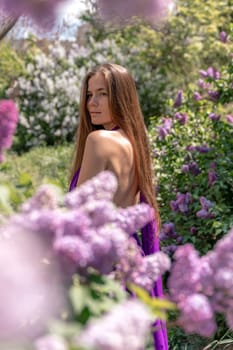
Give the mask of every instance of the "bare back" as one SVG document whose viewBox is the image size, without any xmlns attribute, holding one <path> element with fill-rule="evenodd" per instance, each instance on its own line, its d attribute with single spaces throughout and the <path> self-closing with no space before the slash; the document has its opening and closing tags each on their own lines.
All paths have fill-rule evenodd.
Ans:
<svg viewBox="0 0 233 350">
<path fill-rule="evenodd" d="M 87 138 L 80 174 L 78 184 L 78 186 L 85 181 L 94 176 L 102 170 L 109 170 L 113 172 L 117 178 L 118 182 L 118 188 L 114 197 L 114 201 L 117 206 L 124 207 L 136 204 L 138 200 L 138 195 L 137 193 L 138 185 L 135 174 L 134 157 L 132 145 L 123 131 L 119 129 L 114 131 L 106 130 L 98 130 L 90 133 Z"/>
</svg>

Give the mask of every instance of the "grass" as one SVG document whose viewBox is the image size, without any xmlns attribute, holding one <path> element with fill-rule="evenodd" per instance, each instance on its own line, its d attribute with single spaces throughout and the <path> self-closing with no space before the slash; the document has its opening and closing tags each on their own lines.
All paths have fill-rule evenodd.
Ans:
<svg viewBox="0 0 233 350">
<path fill-rule="evenodd" d="M 69 178 L 69 173 L 71 164 L 73 145 L 62 145 L 64 146 L 48 147 L 40 147 L 34 148 L 28 152 L 19 156 L 13 153 L 6 153 L 5 160 L 0 166 L 0 183 L 11 183 L 12 185 L 17 187 L 20 182 L 22 182 L 22 178 L 27 178 L 31 180 L 32 184 L 31 184 L 34 189 L 46 182 L 52 182 L 58 184 L 66 192 L 68 188 Z"/>
</svg>

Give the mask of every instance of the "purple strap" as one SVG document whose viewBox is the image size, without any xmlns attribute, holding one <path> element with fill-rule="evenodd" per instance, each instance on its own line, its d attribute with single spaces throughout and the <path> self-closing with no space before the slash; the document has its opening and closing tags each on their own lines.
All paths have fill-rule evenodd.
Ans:
<svg viewBox="0 0 233 350">
<path fill-rule="evenodd" d="M 142 234 L 142 243 L 141 243 L 136 233 L 133 235 L 137 242 L 139 246 L 142 246 L 143 251 L 145 255 L 152 254 L 159 251 L 159 240 L 156 235 L 157 229 L 156 222 L 157 221 L 153 220 L 142 228 L 141 232 Z M 168 350 L 168 342 L 166 325 L 164 321 L 158 320 L 154 324 L 155 329 L 157 330 L 153 333 L 155 349 L 158 350 Z M 152 296 L 161 298 L 163 296 L 162 285 L 162 280 L 160 277 L 156 282 L 151 294 Z M 80 169 L 78 169 L 73 178 L 70 184 L 69 191 L 71 191 L 76 187 L 78 180 Z M 146 203 L 145 197 L 140 193 L 140 203 Z"/>
</svg>

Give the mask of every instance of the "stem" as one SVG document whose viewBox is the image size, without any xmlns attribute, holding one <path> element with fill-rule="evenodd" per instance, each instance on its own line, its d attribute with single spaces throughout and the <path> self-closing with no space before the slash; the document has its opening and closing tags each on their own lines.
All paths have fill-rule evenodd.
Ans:
<svg viewBox="0 0 233 350">
<path fill-rule="evenodd" d="M 10 16 L 5 24 L 3 22 L 3 24 L 0 28 L 0 42 L 7 34 L 15 25 L 19 18 L 19 16 Z"/>
</svg>

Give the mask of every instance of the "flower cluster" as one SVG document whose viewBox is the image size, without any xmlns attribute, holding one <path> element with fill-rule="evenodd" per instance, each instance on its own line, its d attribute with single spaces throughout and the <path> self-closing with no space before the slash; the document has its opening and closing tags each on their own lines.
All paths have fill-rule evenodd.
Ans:
<svg viewBox="0 0 233 350">
<path fill-rule="evenodd" d="M 32 1 L 28 0 L 0 0 L 0 8 L 11 15 L 24 15 L 28 16 L 34 20 L 38 24 L 42 27 L 46 26 L 44 25 L 51 26 L 55 20 L 56 14 L 56 10 L 59 5 L 67 0 L 52 0 L 42 1 L 36 0 Z"/>
<path fill-rule="evenodd" d="M 173 123 L 171 118 L 163 118 L 163 120 L 161 121 L 163 121 L 162 125 L 158 127 L 158 135 L 160 140 L 161 140 L 165 139 L 167 135 L 171 133 L 172 125 Z"/>
<path fill-rule="evenodd" d="M 102 274 L 108 274 L 113 271 L 114 267 L 124 258 L 128 249 L 132 246 L 130 242 L 129 237 L 154 218 L 153 210 L 146 204 L 140 204 L 124 209 L 115 207 L 112 201 L 117 185 L 115 177 L 110 172 L 103 172 L 94 178 L 88 181 L 77 189 L 67 194 L 64 198 L 64 207 L 60 207 L 57 199 L 52 187 L 46 186 L 42 186 L 38 191 L 35 196 L 22 205 L 21 212 L 15 215 L 11 219 L 11 224 L 44 237 L 47 247 L 48 252 L 52 245 L 53 249 L 53 253 L 50 257 L 55 255 L 61 265 L 62 269 L 65 273 L 68 281 L 74 271 L 78 271 L 83 276 L 87 275 L 90 267 Z M 163 267 L 159 262 L 160 257 L 154 256 L 154 270 L 158 271 L 151 276 L 151 283 L 155 282 L 160 274 L 168 267 Z M 139 256 L 141 262 L 142 254 L 140 249 L 135 242 L 134 249 L 134 254 Z M 143 269 L 145 275 L 147 270 L 152 270 L 152 265 L 145 262 Z M 141 263 L 132 270 L 137 273 L 137 268 L 142 268 Z M 125 280 L 125 275 L 122 275 L 122 279 Z"/>
<path fill-rule="evenodd" d="M 74 43 L 65 48 L 60 42 L 55 42 L 47 48 L 46 52 L 41 51 L 37 52 L 35 56 L 26 60 L 25 74 L 17 79 L 6 92 L 9 97 L 13 95 L 17 97 L 20 111 L 19 125 L 17 131 L 17 143 L 13 146 L 18 150 L 27 149 L 39 145 L 52 145 L 72 140 L 78 123 L 79 98 L 82 81 L 87 71 L 95 65 L 104 61 L 112 60 L 118 63 L 124 64 L 124 57 L 114 41 L 106 40 L 100 43 L 95 43 L 90 37 L 90 44 L 87 48 Z"/>
<path fill-rule="evenodd" d="M 197 212 L 196 215 L 199 218 L 204 218 L 202 219 L 211 218 L 213 217 L 213 213 L 209 212 L 209 210 L 212 206 L 213 208 L 213 203 L 206 199 L 205 197 L 201 196 L 200 199 L 200 201 L 202 209 Z"/>
<path fill-rule="evenodd" d="M 175 262 L 172 267 L 168 283 L 171 299 L 177 303 L 181 313 L 179 320 L 179 324 L 189 333 L 196 333 L 208 337 L 213 335 L 216 329 L 215 318 L 215 313 L 222 313 L 225 317 L 228 325 L 231 329 L 233 327 L 232 318 L 233 308 L 232 304 L 233 276 L 232 268 L 233 250 L 233 229 L 225 236 L 219 240 L 212 251 L 199 258 L 197 251 L 191 245 L 187 244 L 178 248 L 174 255 Z"/>
<path fill-rule="evenodd" d="M 148 309 L 140 302 L 136 300 L 130 300 L 116 306 L 107 314 L 98 321 L 93 321 L 74 342 L 78 345 L 87 348 L 94 348 L 97 350 L 120 350 L 124 349 L 139 350 L 144 347 L 144 342 L 152 321 L 152 317 Z"/>
<path fill-rule="evenodd" d="M 174 200 L 170 201 L 170 206 L 172 210 L 172 211 L 176 212 L 180 212 L 184 214 L 188 212 L 189 211 L 189 207 L 188 207 L 191 202 L 192 197 L 190 193 L 188 192 L 184 193 L 178 193 L 176 196 L 176 200 Z"/>
<path fill-rule="evenodd" d="M 65 302 L 64 292 L 61 282 L 58 264 L 54 260 L 51 264 L 49 257 L 46 253 L 46 248 L 41 237 L 33 235 L 22 227 L 10 222 L 0 225 L 0 261 L 2 268 L 0 274 L 0 282 L 1 286 L 0 295 L 0 307 L 1 311 L 0 330 L 0 341 L 12 341 L 12 339 L 17 339 L 22 341 L 29 338 L 37 336 L 46 331 L 46 324 L 51 317 L 60 317 L 61 313 L 67 310 Z M 18 296 L 24 296 L 19 302 Z"/>
<path fill-rule="evenodd" d="M 130 1 L 126 2 L 122 0 L 120 0 L 117 2 L 111 2 L 104 0 L 98 0 L 97 3 L 99 8 L 100 14 L 104 20 L 113 22 L 118 23 L 124 23 L 134 17 L 138 17 L 143 18 L 152 22 L 160 20 L 166 15 L 172 2 L 171 0 L 162 1 L 160 0 L 150 0 L 145 3 L 143 3 L 139 0 Z"/>
<path fill-rule="evenodd" d="M 14 135 L 18 120 L 18 111 L 13 101 L 9 100 L 1 100 L 0 103 L 0 162 L 2 162 L 4 158 L 3 157 L 3 150 L 11 147 L 13 139 L 13 135 Z"/>
</svg>

